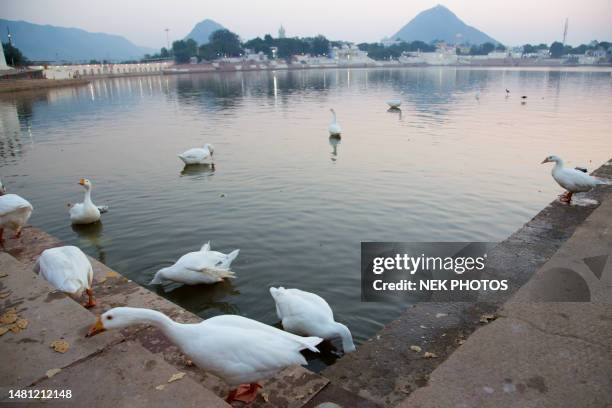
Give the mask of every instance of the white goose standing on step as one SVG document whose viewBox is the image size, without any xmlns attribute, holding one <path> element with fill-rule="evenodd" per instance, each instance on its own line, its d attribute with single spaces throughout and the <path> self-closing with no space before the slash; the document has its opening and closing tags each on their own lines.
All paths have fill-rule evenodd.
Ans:
<svg viewBox="0 0 612 408">
<path fill-rule="evenodd" d="M 297 289 L 286 289 L 282 287 L 277 288 L 271 287 L 270 292 L 275 302 L 278 319 L 281 319 L 283 328 L 293 334 L 315 336 L 330 340 L 339 337 L 342 341 L 343 352 L 347 353 L 355 351 L 355 348 L 350 330 L 344 325 L 335 321 L 332 310 L 327 302 L 318 295 Z"/>
<path fill-rule="evenodd" d="M 92 289 L 93 271 L 91 263 L 85 254 L 78 248 L 74 246 L 62 246 L 48 249 L 42 252 L 35 265 L 34 270 L 57 289 L 69 295 L 77 301 L 85 291 L 88 296 L 88 301 L 83 305 L 88 308 L 95 306 Z"/>
<path fill-rule="evenodd" d="M 254 400 L 260 387 L 258 382 L 272 377 L 285 368 L 294 365 L 305 365 L 306 361 L 299 351 L 307 349 L 318 353 L 316 346 L 323 340 L 317 337 L 300 337 L 256 321 L 237 315 L 224 315 L 213 317 L 196 324 L 183 324 L 174 321 L 162 313 L 148 309 L 125 307 L 116 307 L 97 317 L 95 324 L 89 330 L 88 337 L 109 329 L 118 329 L 137 324 L 149 324 L 156 327 L 190 359 L 200 368 L 217 376 L 226 382 L 232 388 L 226 400 L 230 402 L 236 400 L 248 403 Z"/>
<path fill-rule="evenodd" d="M 237 249 L 228 254 L 210 250 L 210 242 L 207 242 L 199 251 L 191 252 L 180 257 L 172 266 L 160 269 L 155 275 L 150 284 L 161 284 L 165 281 L 172 281 L 189 285 L 206 284 L 210 284 L 220 282 L 228 278 L 235 278 L 235 273 L 229 269 L 231 264 L 239 254 L 239 250 Z"/>
<path fill-rule="evenodd" d="M 178 155 L 179 158 L 183 161 L 185 165 L 204 164 L 208 164 L 213 165 L 214 149 L 212 145 L 207 143 L 203 148 L 192 148 Z"/>
<path fill-rule="evenodd" d="M 4 242 L 3 235 L 4 229 L 9 229 L 14 231 L 14 238 L 18 238 L 21 236 L 21 232 L 31 215 L 33 210 L 33 206 L 29 202 L 18 195 L 14 194 L 6 194 L 6 189 L 0 180 L 0 243 Z"/>
<path fill-rule="evenodd" d="M 72 204 L 68 204 L 70 217 L 72 224 L 87 224 L 94 223 L 100 220 L 101 216 L 101 213 L 105 213 L 108 209 L 107 205 L 98 207 L 94 204 L 91 197 L 91 193 L 93 188 L 91 181 L 87 179 L 81 178 L 78 183 L 78 184 L 83 186 L 85 190 L 84 199 L 83 203 Z"/>
<path fill-rule="evenodd" d="M 545 158 L 542 163 L 554 162 L 555 164 L 552 171 L 552 176 L 557 183 L 567 191 L 561 196 L 560 201 L 570 204 L 573 193 L 583 192 L 587 192 L 599 185 L 607 184 L 606 182 L 590 175 L 578 169 L 564 167 L 563 161 L 559 156 L 552 155 Z"/>
<path fill-rule="evenodd" d="M 330 110 L 333 116 L 332 122 L 330 124 L 328 128 L 329 133 L 331 137 L 340 137 L 342 131 L 340 125 L 338 124 L 336 115 L 335 111 L 332 107 Z"/>
</svg>

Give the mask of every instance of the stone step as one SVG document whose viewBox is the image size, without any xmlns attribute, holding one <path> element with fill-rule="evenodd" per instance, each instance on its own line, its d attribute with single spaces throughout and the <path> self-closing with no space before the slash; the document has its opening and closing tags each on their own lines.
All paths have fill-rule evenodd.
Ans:
<svg viewBox="0 0 612 408">
<path fill-rule="evenodd" d="M 0 307 L 0 313 L 4 314 L 7 310 L 14 309 L 19 318 L 27 320 L 27 327 L 16 333 L 9 331 L 0 337 L 0 353 L 3 357 L 3 362 L 0 366 L 0 398 L 6 402 L 16 402 L 9 396 L 9 390 L 27 389 L 34 390 L 38 389 L 71 390 L 72 396 L 70 400 L 59 399 L 45 401 L 52 406 L 81 406 L 112 407 L 123 406 L 162 407 L 174 402 L 182 406 L 229 407 L 224 401 L 197 382 L 187 376 L 173 383 L 168 383 L 168 379 L 179 371 L 161 358 L 153 354 L 134 341 L 126 341 L 120 332 L 107 332 L 103 335 L 85 339 L 85 335 L 94 320 L 94 316 L 72 299 L 57 291 L 28 267 L 6 253 L 0 253 L 0 293 L 4 294 Z M 65 341 L 69 348 L 64 353 L 55 351 L 50 345 L 55 340 Z M 36 403 L 30 400 L 24 402 L 25 406 Z"/>
</svg>

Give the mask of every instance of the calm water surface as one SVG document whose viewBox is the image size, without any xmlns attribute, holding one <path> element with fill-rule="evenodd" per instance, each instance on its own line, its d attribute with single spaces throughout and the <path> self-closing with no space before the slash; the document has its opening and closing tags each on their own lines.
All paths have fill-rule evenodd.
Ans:
<svg viewBox="0 0 612 408">
<path fill-rule="evenodd" d="M 180 288 L 168 293 L 152 288 L 202 317 L 234 312 L 271 324 L 278 322 L 268 286 L 281 285 L 316 292 L 328 300 L 338 319 L 350 327 L 358 344 L 371 336 L 386 323 L 397 317 L 406 305 L 360 303 L 360 241 L 501 241 L 533 216 L 560 192 L 541 159 L 550 154 L 560 155 L 570 164 L 596 168 L 611 157 L 612 77 L 610 71 L 427 68 L 388 70 L 325 70 L 215 74 L 99 80 L 89 86 L 0 99 L 0 173 L 7 188 L 31 201 L 36 207 L 30 223 L 76 246 L 145 287 L 156 271 L 211 239 L 213 250 L 242 249 L 233 267 L 239 278 L 228 284 Z M 94 181 L 94 202 L 112 206 L 98 227 L 76 230 L 70 226 L 66 203 L 81 201 L 83 192 L 77 181 L 84 176 Z M 176 153 L 208 143 L 215 145 L 216 169 L 184 169 Z M 326 135 L 332 106 L 343 129 L 342 142 L 335 144 Z M 385 100 L 398 97 L 403 101 L 401 113 L 387 111 Z M 328 356 L 314 365 L 330 364 L 333 359 Z M 521 105 L 519 95 L 528 95 L 527 104 Z M 506 99 L 504 88 L 512 90 Z"/>
</svg>

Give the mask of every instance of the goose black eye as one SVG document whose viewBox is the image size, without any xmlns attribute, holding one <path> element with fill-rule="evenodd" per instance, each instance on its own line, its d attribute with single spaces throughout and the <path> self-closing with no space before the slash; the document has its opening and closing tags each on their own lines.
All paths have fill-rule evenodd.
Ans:
<svg viewBox="0 0 612 408">
<path fill-rule="evenodd" d="M 113 317 L 111 316 L 107 316 L 108 321 L 109 320 L 112 320 Z"/>
</svg>

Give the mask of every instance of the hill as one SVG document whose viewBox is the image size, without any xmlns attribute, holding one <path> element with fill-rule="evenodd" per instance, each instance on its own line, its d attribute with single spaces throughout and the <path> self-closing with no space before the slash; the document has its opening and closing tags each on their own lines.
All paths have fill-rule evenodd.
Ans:
<svg viewBox="0 0 612 408">
<path fill-rule="evenodd" d="M 191 39 L 195 40 L 199 44 L 204 44 L 209 42 L 209 36 L 215 31 L 226 28 L 218 23 L 210 19 L 206 19 L 196 24 L 189 34 L 184 39 Z"/>
<path fill-rule="evenodd" d="M 0 19 L 0 37 L 3 42 L 7 42 L 7 26 L 11 33 L 13 43 L 28 59 L 36 61 L 88 61 L 92 59 L 102 60 L 104 59 L 116 61 L 138 59 L 146 53 L 150 53 L 156 51 L 149 48 L 137 46 L 125 38 L 117 35 L 101 33 L 92 33 L 81 29 L 35 24 L 23 21 L 16 21 Z"/>
<path fill-rule="evenodd" d="M 451 11 L 442 5 L 439 5 L 420 13 L 391 37 L 394 39 L 400 39 L 408 42 L 420 40 L 428 43 L 435 40 L 440 40 L 454 44 L 464 43 L 475 44 L 481 44 L 487 42 L 497 44 L 498 42 L 486 34 L 477 29 L 466 24 L 461 20 Z"/>
</svg>

